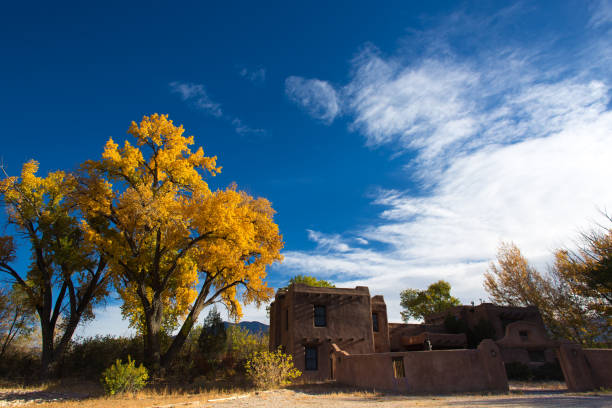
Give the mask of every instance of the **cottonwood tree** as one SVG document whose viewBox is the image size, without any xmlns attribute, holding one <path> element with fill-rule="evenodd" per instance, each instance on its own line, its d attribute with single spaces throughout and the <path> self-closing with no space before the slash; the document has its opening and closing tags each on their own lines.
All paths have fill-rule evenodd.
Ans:
<svg viewBox="0 0 612 408">
<path fill-rule="evenodd" d="M 612 319 L 612 227 L 605 227 L 601 226 L 586 233 L 581 234 L 578 250 L 561 249 L 556 251 L 554 269 L 557 275 L 565 281 L 571 290 L 586 300 L 589 309 L 598 312 L 609 319 Z M 611 223 L 612 218 L 606 216 Z"/>
<path fill-rule="evenodd" d="M 447 282 L 443 280 L 439 280 L 429 286 L 426 290 L 406 289 L 400 293 L 400 306 L 404 309 L 401 313 L 402 318 L 406 323 L 412 318 L 421 320 L 425 318 L 428 314 L 440 312 L 444 311 L 454 306 L 460 305 L 460 301 L 456 298 L 450 295 L 451 285 Z"/>
<path fill-rule="evenodd" d="M 32 263 L 24 270 L 17 270 L 14 264 L 16 250 L 13 237 L 9 236 L 0 237 L 0 271 L 9 277 L 22 293 L 27 306 L 36 311 L 40 323 L 42 342 L 42 376 L 48 376 L 53 365 L 62 356 L 80 322 L 93 316 L 92 305 L 107 296 L 108 276 L 106 272 L 106 261 L 84 237 L 80 227 L 75 209 L 70 205 L 70 197 L 76 185 L 72 176 L 61 171 L 51 172 L 45 177 L 37 177 L 38 164 L 35 160 L 23 165 L 20 177 L 5 177 L 0 183 L 0 193 L 8 214 L 8 220 L 30 245 Z"/>
<path fill-rule="evenodd" d="M 513 306 L 535 306 L 539 309 L 545 324 L 553 338 L 566 339 L 586 345 L 609 342 L 611 322 L 609 314 L 602 313 L 602 309 L 593 306 L 593 298 L 584 295 L 567 276 L 571 273 L 566 269 L 578 266 L 567 259 L 567 251 L 557 251 L 555 264 L 544 275 L 530 265 L 517 246 L 512 243 L 502 243 L 498 249 L 497 264 L 491 262 L 490 269 L 485 274 L 484 286 L 492 301 L 498 304 Z M 597 301 L 594 305 L 601 305 L 602 301 Z"/>
<path fill-rule="evenodd" d="M 121 148 L 111 139 L 107 142 L 101 160 L 85 162 L 81 168 L 78 204 L 87 221 L 83 224 L 86 235 L 109 259 L 109 266 L 115 287 L 123 301 L 123 314 L 144 334 L 146 363 L 155 370 L 168 366 L 181 348 L 200 313 L 206 306 L 219 302 L 225 305 L 233 317 L 239 318 L 242 314 L 239 296 L 244 303 L 267 301 L 273 292 L 265 283 L 266 267 L 281 258 L 280 252 L 283 242 L 273 218 L 274 210 L 265 198 L 255 199 L 233 185 L 224 190 L 211 191 L 205 177 L 213 176 L 222 169 L 216 165 L 216 157 L 206 157 L 201 147 L 194 152 L 189 147 L 194 144 L 193 136 L 185 137 L 183 127 L 174 125 L 167 115 L 153 115 L 143 117 L 139 125 L 133 121 L 128 131 L 135 139 L 134 145 L 127 140 Z M 160 338 L 164 325 L 176 327 L 182 321 L 180 329 L 165 352 L 161 349 Z"/>
</svg>

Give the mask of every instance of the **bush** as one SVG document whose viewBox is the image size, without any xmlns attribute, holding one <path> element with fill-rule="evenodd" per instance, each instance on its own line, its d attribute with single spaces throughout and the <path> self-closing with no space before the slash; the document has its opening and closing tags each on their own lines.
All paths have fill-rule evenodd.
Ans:
<svg viewBox="0 0 612 408">
<path fill-rule="evenodd" d="M 100 378 L 101 373 L 119 359 L 125 361 L 130 355 L 136 362 L 140 362 L 144 360 L 143 347 L 143 342 L 141 337 L 125 337 L 103 336 L 94 336 L 96 337 L 81 338 L 74 341 L 64 355 L 60 363 L 60 369 L 58 373 L 61 377 L 77 377 L 95 380 Z"/>
<path fill-rule="evenodd" d="M 266 389 L 276 386 L 289 384 L 291 380 L 301 375 L 301 372 L 294 367 L 291 355 L 285 355 L 280 349 L 275 352 L 270 352 L 266 351 L 260 352 L 255 352 L 251 359 L 248 360 L 245 366 L 248 377 L 252 380 L 256 387 Z"/>
<path fill-rule="evenodd" d="M 128 356 L 128 362 L 124 364 L 118 359 L 116 362 L 103 372 L 101 381 L 107 394 L 112 395 L 125 392 L 136 392 L 144 387 L 149 376 L 147 370 L 142 364 L 136 368 L 135 361 Z"/>
</svg>

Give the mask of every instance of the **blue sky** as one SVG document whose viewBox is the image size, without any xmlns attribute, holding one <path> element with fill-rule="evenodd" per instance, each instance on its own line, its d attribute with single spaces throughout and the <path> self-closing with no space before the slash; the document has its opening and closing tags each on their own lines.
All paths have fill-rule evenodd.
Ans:
<svg viewBox="0 0 612 408">
<path fill-rule="evenodd" d="M 436 279 L 450 280 L 455 295 L 465 302 L 483 300 L 482 277 L 501 240 L 513 240 L 536 265 L 544 267 L 553 248 L 571 244 L 579 231 L 598 220 L 598 211 L 611 206 L 612 140 L 612 2 L 608 1 L 473 2 L 307 2 L 299 5 L 285 2 L 150 2 L 16 3 L 5 5 L 0 20 L 1 65 L 0 92 L 2 142 L 0 154 L 9 173 L 18 173 L 22 163 L 33 157 L 41 163 L 41 171 L 75 168 L 82 161 L 99 157 L 106 139 L 123 140 L 130 122 L 152 112 L 165 113 L 188 130 L 209 155 L 217 155 L 224 172 L 210 183 L 221 188 L 235 181 L 242 190 L 271 199 L 285 243 L 285 262 L 270 269 L 269 283 L 277 288 L 298 272 L 332 280 L 339 286 L 369 285 L 372 293 L 385 295 L 391 319 L 399 321 L 399 292 L 406 287 L 424 288 Z M 116 301 L 112 301 L 81 334 L 105 332 L 123 333 L 127 325 L 120 321 Z M 245 319 L 265 321 L 265 312 L 248 306 Z"/>
</svg>

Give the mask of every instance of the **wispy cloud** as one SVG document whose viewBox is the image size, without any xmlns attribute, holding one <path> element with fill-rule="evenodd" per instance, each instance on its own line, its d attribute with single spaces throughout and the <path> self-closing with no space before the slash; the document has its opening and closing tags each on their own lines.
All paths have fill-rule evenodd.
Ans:
<svg viewBox="0 0 612 408">
<path fill-rule="evenodd" d="M 612 0 L 598 0 L 593 2 L 592 7 L 593 12 L 590 21 L 590 26 L 597 27 L 607 25 L 612 23 Z"/>
<path fill-rule="evenodd" d="M 266 69 L 263 67 L 259 67 L 251 70 L 245 67 L 242 67 L 239 72 L 240 76 L 246 79 L 251 82 L 256 83 L 261 83 L 265 82 L 266 78 Z"/>
<path fill-rule="evenodd" d="M 253 128 L 246 125 L 240 119 L 236 118 L 234 118 L 231 123 L 232 123 L 236 132 L 237 133 L 241 135 L 254 134 L 264 134 L 267 132 L 263 129 L 257 128 Z"/>
<path fill-rule="evenodd" d="M 212 100 L 206 91 L 203 85 L 199 84 L 189 83 L 174 81 L 169 84 L 172 92 L 179 94 L 182 100 L 190 103 L 197 108 L 216 117 L 221 117 L 223 114 L 220 104 Z"/>
<path fill-rule="evenodd" d="M 307 79 L 296 76 L 290 76 L 285 81 L 285 92 L 289 99 L 304 109 L 311 116 L 327 124 L 331 124 L 340 111 L 340 106 L 337 92 L 328 82 L 317 79 Z"/>
<path fill-rule="evenodd" d="M 242 119 L 224 112 L 219 103 L 213 101 L 208 94 L 202 84 L 198 84 L 175 81 L 169 84 L 172 93 L 179 94 L 182 100 L 188 103 L 198 109 L 227 122 L 233 127 L 236 133 L 240 135 L 257 134 L 261 135 L 266 133 L 265 129 L 253 128 L 245 124 Z"/>
<path fill-rule="evenodd" d="M 416 159 L 406 163 L 406 172 L 426 187 L 416 196 L 399 186 L 394 190 L 379 190 L 371 204 L 383 207 L 376 222 L 344 233 L 306 231 L 319 245 L 312 251 L 287 251 L 280 271 L 289 275 L 296 272 L 317 274 L 343 285 L 369 285 L 373 292 L 385 294 L 391 319 L 399 319 L 399 292 L 406 287 L 425 287 L 437 278 L 450 281 L 457 296 L 466 302 L 486 297 L 482 288 L 482 277 L 501 240 L 514 240 L 535 264 L 543 268 L 554 248 L 570 244 L 577 233 L 597 219 L 598 210 L 612 202 L 612 190 L 606 188 L 612 167 L 612 113 L 609 109 L 611 91 L 609 51 L 592 37 L 577 62 L 574 52 L 566 50 L 567 55 L 552 55 L 543 44 L 511 45 L 497 43 L 477 48 L 469 57 L 456 52 L 451 37 L 465 35 L 455 27 L 467 27 L 472 30 L 484 24 L 490 37 L 496 36 L 488 21 L 465 25 L 458 12 L 447 21 L 454 26 L 437 27 L 416 36 L 437 51 L 407 56 L 404 48 L 395 55 L 383 56 L 374 46 L 367 46 L 355 58 L 348 83 L 338 90 L 353 130 L 371 147 L 388 146 L 400 151 L 409 150 L 416 153 Z M 591 21 L 604 21 L 600 7 Z M 470 31 L 468 35 L 478 38 L 482 33 Z M 433 34 L 439 29 L 443 40 Z"/>
</svg>

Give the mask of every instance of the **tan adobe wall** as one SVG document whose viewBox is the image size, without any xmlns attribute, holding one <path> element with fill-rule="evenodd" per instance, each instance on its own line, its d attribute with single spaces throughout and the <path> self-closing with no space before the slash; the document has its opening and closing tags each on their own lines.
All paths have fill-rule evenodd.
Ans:
<svg viewBox="0 0 612 408">
<path fill-rule="evenodd" d="M 505 363 L 514 362 L 520 362 L 524 364 L 532 365 L 542 364 L 546 362 L 551 363 L 555 361 L 555 354 L 554 350 L 558 344 L 557 342 L 550 340 L 543 326 L 534 322 L 524 321 L 518 321 L 507 325 L 505 336 L 496 342 L 501 350 L 503 359 Z"/>
<path fill-rule="evenodd" d="M 504 392 L 509 389 L 505 369 L 497 346 L 492 340 L 484 340 L 476 350 L 421 351 L 351 355 L 339 351 L 333 352 L 335 365 L 334 370 L 335 379 L 343 384 L 408 393 L 495 391 Z M 395 378 L 392 359 L 399 358 L 403 361 L 405 378 Z"/>
<path fill-rule="evenodd" d="M 466 306 L 468 305 L 457 306 L 440 313 L 431 314 L 425 317 L 425 323 L 443 325 L 446 317 L 449 314 L 465 321 L 470 328 L 474 328 L 481 319 L 489 322 L 495 330 L 494 341 L 503 338 L 506 333 L 506 327 L 510 324 L 517 321 L 526 321 L 534 323 L 544 327 L 542 318 L 537 307 L 532 306 L 527 307 L 500 306 L 490 303 L 483 303 L 476 306 Z"/>
<path fill-rule="evenodd" d="M 281 346 L 292 355 L 295 367 L 301 371 L 306 379 L 328 379 L 330 375 L 330 363 L 329 346 L 332 342 L 340 345 L 344 349 L 352 353 L 374 353 L 374 340 L 372 328 L 371 300 L 368 288 L 364 287 L 348 288 L 322 288 L 296 284 L 283 293 L 278 293 L 273 304 L 274 313 L 271 313 L 270 348 Z M 305 346 L 317 348 L 317 370 L 305 370 Z M 314 305 L 326 307 L 326 326 L 317 328 L 314 324 Z M 280 336 L 277 336 L 277 327 L 280 327 Z M 278 312 L 282 318 L 277 319 Z M 280 342 L 275 341 L 280 337 Z"/>
<path fill-rule="evenodd" d="M 390 350 L 387 311 L 383 296 L 378 295 L 371 298 L 372 315 L 376 314 L 378 318 L 378 331 L 373 330 L 374 342 L 374 348 L 375 352 L 389 352 Z"/>
<path fill-rule="evenodd" d="M 445 333 L 445 329 L 443 325 L 431 324 L 420 324 L 398 323 L 389 323 L 389 331 L 390 351 L 405 351 L 404 345 L 402 343 L 402 338 L 406 337 L 415 336 L 425 332 L 434 333 Z"/>
</svg>

